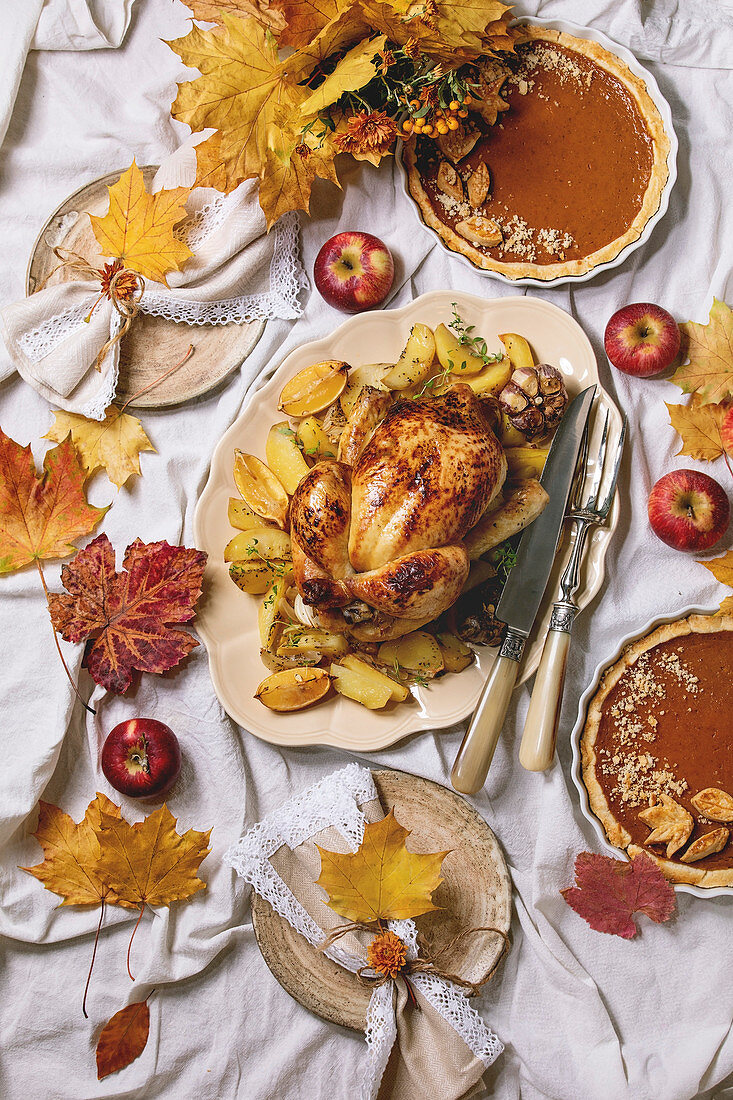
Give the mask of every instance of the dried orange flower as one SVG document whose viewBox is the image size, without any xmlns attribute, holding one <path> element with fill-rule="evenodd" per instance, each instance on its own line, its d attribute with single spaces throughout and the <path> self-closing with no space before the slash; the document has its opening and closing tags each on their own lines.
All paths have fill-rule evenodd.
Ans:
<svg viewBox="0 0 733 1100">
<path fill-rule="evenodd" d="M 367 112 L 363 111 L 347 119 L 346 130 L 334 139 L 334 144 L 340 152 L 352 153 L 375 153 L 384 154 L 388 152 L 398 133 L 398 128 L 394 120 L 383 111 Z"/>
<path fill-rule="evenodd" d="M 385 49 L 380 55 L 380 72 L 385 75 L 388 69 L 395 64 L 395 57 L 393 51 L 389 49 Z"/>
<path fill-rule="evenodd" d="M 404 45 L 403 50 L 404 54 L 411 60 L 417 60 L 421 54 L 421 50 L 418 41 L 414 37 L 410 37 Z"/>
<path fill-rule="evenodd" d="M 121 273 L 114 283 L 114 293 L 118 300 L 125 301 L 131 301 L 138 289 L 139 283 L 137 275 L 133 272 L 125 269 L 121 260 L 116 259 L 113 261 L 105 264 L 100 273 L 100 278 L 103 295 L 111 300 L 112 294 L 111 284 L 114 277 Z"/>
<path fill-rule="evenodd" d="M 310 156 L 312 151 L 308 145 L 304 142 L 300 142 L 295 146 L 294 151 L 300 157 L 305 160 Z"/>
<path fill-rule="evenodd" d="M 407 949 L 406 945 L 397 935 L 390 931 L 386 931 L 378 934 L 367 948 L 367 958 L 370 966 L 378 972 L 387 977 L 394 978 L 403 970 L 406 961 Z"/>
</svg>

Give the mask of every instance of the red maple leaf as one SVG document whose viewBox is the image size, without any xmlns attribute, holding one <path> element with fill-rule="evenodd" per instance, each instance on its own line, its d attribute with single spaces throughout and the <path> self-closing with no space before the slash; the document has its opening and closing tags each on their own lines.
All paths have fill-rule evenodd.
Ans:
<svg viewBox="0 0 733 1100">
<path fill-rule="evenodd" d="M 630 862 L 587 852 L 580 852 L 575 861 L 576 886 L 560 891 L 566 901 L 594 930 L 617 935 L 629 939 L 637 935 L 638 929 L 631 915 L 636 912 L 643 912 L 652 920 L 658 923 L 668 920 L 675 911 L 675 898 L 674 891 L 653 860 L 643 853 Z"/>
<path fill-rule="evenodd" d="M 129 687 L 134 670 L 160 673 L 178 664 L 198 643 L 188 632 L 171 628 L 168 624 L 186 622 L 194 618 L 194 606 L 200 594 L 206 553 L 162 542 L 146 544 L 137 539 L 127 548 L 123 564 L 126 572 L 116 572 L 115 551 L 104 533 L 88 544 L 61 572 L 61 580 L 68 594 L 52 594 L 48 600 L 53 625 L 66 641 L 87 643 L 83 663 L 95 681 L 114 693 L 121 694 Z"/>
</svg>

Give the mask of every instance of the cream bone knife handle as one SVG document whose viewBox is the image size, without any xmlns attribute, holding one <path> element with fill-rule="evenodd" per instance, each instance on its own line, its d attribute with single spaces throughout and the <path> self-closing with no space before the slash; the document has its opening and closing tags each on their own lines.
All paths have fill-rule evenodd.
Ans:
<svg viewBox="0 0 733 1100">
<path fill-rule="evenodd" d="M 561 707 L 572 626 L 577 609 L 573 604 L 554 604 L 550 626 L 535 680 L 519 752 L 519 759 L 522 766 L 528 771 L 544 771 L 552 764 L 555 752 L 557 732 Z"/>
<path fill-rule="evenodd" d="M 523 652 L 526 640 L 521 634 L 508 630 L 480 697 L 456 758 L 451 774 L 451 781 L 454 788 L 464 794 L 476 794 L 484 784 L 504 722 L 510 699 L 516 683 L 518 668 Z"/>
<path fill-rule="evenodd" d="M 572 551 L 560 583 L 561 599 L 554 604 L 549 628 L 533 689 L 519 752 L 520 764 L 529 771 L 545 771 L 552 763 L 555 752 L 557 734 L 571 634 L 577 609 L 573 597 L 580 584 L 580 567 L 586 540 L 592 521 L 584 516 L 575 519 L 576 536 Z"/>
</svg>

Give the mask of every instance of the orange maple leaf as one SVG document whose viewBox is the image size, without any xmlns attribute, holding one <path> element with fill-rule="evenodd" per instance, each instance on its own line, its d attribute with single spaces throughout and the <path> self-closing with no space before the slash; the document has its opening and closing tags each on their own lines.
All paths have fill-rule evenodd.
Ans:
<svg viewBox="0 0 733 1100">
<path fill-rule="evenodd" d="M 321 872 L 317 882 L 329 895 L 328 906 L 348 920 L 369 923 L 377 920 L 406 919 L 439 908 L 432 901 L 432 893 L 442 881 L 440 870 L 447 851 L 423 854 L 409 852 L 404 844 L 410 832 L 396 821 L 391 809 L 389 815 L 374 823 L 366 823 L 362 842 L 356 853 L 337 853 L 318 847 L 321 857 Z"/>
<path fill-rule="evenodd" d="M 130 167 L 115 184 L 109 187 L 109 212 L 103 217 L 89 215 L 94 233 L 103 255 L 118 259 L 132 272 L 167 285 L 166 275 L 173 270 L 178 270 L 192 254 L 186 243 L 174 235 L 174 227 L 187 216 L 184 202 L 189 193 L 189 188 L 174 188 L 151 195 L 146 191 L 143 175 L 134 160 Z"/>
<path fill-rule="evenodd" d="M 84 492 L 85 473 L 69 436 L 45 454 L 42 476 L 38 476 L 30 446 L 23 447 L 0 430 L 0 573 L 12 572 L 32 562 L 64 557 L 74 553 L 73 540 L 89 533 L 103 518 L 109 508 L 98 508 L 88 504 Z"/>
</svg>

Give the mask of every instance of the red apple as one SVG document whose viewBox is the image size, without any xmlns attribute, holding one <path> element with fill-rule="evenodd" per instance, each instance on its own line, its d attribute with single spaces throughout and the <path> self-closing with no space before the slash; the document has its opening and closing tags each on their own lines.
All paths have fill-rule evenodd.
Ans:
<svg viewBox="0 0 733 1100">
<path fill-rule="evenodd" d="M 320 249 L 314 265 L 314 276 L 316 287 L 327 303 L 344 312 L 356 313 L 379 305 L 386 297 L 392 285 L 394 274 L 394 264 L 390 251 L 380 239 L 368 233 L 357 231 L 346 231 L 331 237 Z"/>
<path fill-rule="evenodd" d="M 733 405 L 726 410 L 721 423 L 720 432 L 722 445 L 727 455 L 733 456 Z"/>
<path fill-rule="evenodd" d="M 626 306 L 616 312 L 610 319 L 605 329 L 604 340 L 605 351 L 612 365 L 624 373 L 639 377 L 648 377 L 658 374 L 667 369 L 677 356 L 680 346 L 680 333 L 677 323 L 668 311 L 652 303 L 635 303 Z"/>
<path fill-rule="evenodd" d="M 709 475 L 689 469 L 682 469 L 669 472 L 657 481 L 650 494 L 648 504 L 649 521 L 655 534 L 668 545 L 679 550 L 698 552 L 708 550 L 718 542 L 727 529 L 730 517 L 730 506 L 728 498 L 721 485 Z"/>
<path fill-rule="evenodd" d="M 166 793 L 177 779 L 181 769 L 181 754 L 178 739 L 171 729 L 162 722 L 148 718 L 136 718 L 121 723 L 114 727 L 107 737 L 103 747 L 101 761 L 102 770 L 107 780 L 116 791 L 131 797 L 146 797 Z"/>
</svg>

